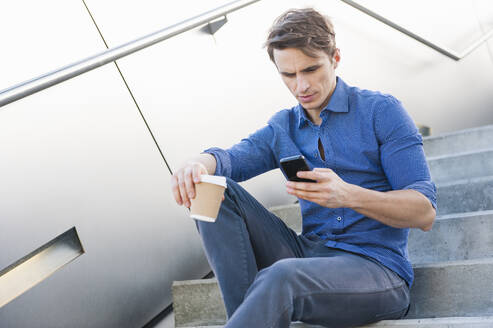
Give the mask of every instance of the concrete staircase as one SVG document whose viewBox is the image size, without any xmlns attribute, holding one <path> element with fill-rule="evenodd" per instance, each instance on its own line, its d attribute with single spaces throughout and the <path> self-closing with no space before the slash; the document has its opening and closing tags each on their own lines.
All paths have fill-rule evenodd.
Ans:
<svg viewBox="0 0 493 328">
<path fill-rule="evenodd" d="M 409 238 L 409 251 L 415 272 L 415 282 L 411 291 L 411 307 L 406 319 L 382 321 L 365 327 L 383 327 L 478 328 L 493 327 L 493 125 L 424 138 L 424 146 L 433 179 L 437 185 L 438 192 L 437 197 L 438 209 L 437 218 L 432 230 L 428 232 L 412 229 Z M 174 282 L 173 289 L 175 323 L 176 327 L 222 327 L 226 319 L 225 310 L 216 280 L 210 279 Z M 301 231 L 301 216 L 298 204 L 270 208 L 292 228 L 297 231 Z M 299 323 L 292 323 L 291 327 L 306 328 L 316 326 Z"/>
</svg>

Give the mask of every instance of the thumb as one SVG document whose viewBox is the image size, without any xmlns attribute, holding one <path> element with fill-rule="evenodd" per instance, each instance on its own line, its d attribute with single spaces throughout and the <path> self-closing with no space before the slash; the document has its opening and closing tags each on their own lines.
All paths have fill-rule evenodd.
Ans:
<svg viewBox="0 0 493 328">
<path fill-rule="evenodd" d="M 334 173 L 331 169 L 319 168 L 317 168 L 312 171 L 315 173 L 316 179 L 318 181 L 326 181 L 331 179 Z"/>
<path fill-rule="evenodd" d="M 332 169 L 328 168 L 322 168 L 316 167 L 318 168 L 314 168 L 313 171 L 328 172 L 335 172 Z"/>
</svg>

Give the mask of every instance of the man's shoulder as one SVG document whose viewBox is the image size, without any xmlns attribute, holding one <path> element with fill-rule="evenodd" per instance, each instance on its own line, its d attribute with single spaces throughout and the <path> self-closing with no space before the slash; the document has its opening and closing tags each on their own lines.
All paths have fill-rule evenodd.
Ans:
<svg viewBox="0 0 493 328">
<path fill-rule="evenodd" d="M 376 115 L 385 115 L 386 112 L 391 111 L 401 111 L 402 107 L 401 103 L 397 98 L 390 94 L 379 91 L 361 88 L 353 86 L 348 86 L 347 91 L 350 110 L 354 111 L 363 116 L 362 119 L 374 119 Z"/>
<path fill-rule="evenodd" d="M 398 104 L 401 102 L 397 98 L 390 94 L 379 91 L 367 89 L 360 88 L 355 86 L 348 86 L 347 91 L 349 96 L 353 101 L 357 101 L 362 102 L 369 104 L 386 104 L 390 105 L 394 104 Z"/>
</svg>

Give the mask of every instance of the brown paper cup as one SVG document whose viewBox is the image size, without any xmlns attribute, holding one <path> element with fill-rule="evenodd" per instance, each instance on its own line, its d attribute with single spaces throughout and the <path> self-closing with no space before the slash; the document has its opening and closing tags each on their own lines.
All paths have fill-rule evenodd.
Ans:
<svg viewBox="0 0 493 328">
<path fill-rule="evenodd" d="M 227 186 L 225 177 L 206 175 L 201 175 L 200 179 L 200 183 L 195 184 L 196 194 L 195 198 L 191 200 L 191 213 L 190 217 L 198 220 L 210 222 L 215 222 L 220 208 L 224 191 Z"/>
</svg>

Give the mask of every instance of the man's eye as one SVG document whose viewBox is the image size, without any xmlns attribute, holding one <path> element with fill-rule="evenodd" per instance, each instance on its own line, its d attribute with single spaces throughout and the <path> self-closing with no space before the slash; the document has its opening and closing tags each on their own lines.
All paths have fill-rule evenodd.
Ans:
<svg viewBox="0 0 493 328">
<path fill-rule="evenodd" d="M 285 76 L 290 78 L 295 77 L 295 74 L 291 73 L 284 73 L 284 77 Z"/>
</svg>

